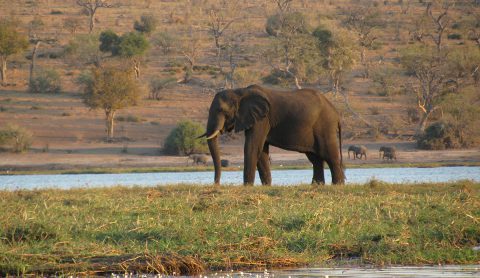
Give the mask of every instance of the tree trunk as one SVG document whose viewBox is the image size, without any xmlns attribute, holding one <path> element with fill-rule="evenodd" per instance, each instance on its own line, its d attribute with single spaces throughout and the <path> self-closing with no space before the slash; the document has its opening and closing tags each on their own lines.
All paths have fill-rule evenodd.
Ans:
<svg viewBox="0 0 480 278">
<path fill-rule="evenodd" d="M 427 123 L 428 123 L 428 119 L 431 113 L 429 112 L 427 112 L 423 114 L 416 131 L 417 135 L 421 134 L 425 131 Z"/>
<path fill-rule="evenodd" d="M 344 92 L 340 93 L 343 95 L 346 107 L 348 111 L 352 113 L 352 114 L 366 125 L 371 128 L 374 128 L 374 126 L 368 121 L 364 118 L 351 107 L 349 102 L 347 93 L 342 93 Z"/>
<path fill-rule="evenodd" d="M 39 40 L 35 45 L 33 50 L 32 53 L 32 58 L 30 67 L 29 80 L 29 84 L 31 87 L 34 78 L 34 74 L 36 58 L 36 53 L 41 43 Z"/>
<path fill-rule="evenodd" d="M 91 34 L 95 26 L 95 15 L 94 13 L 90 11 L 89 14 L 90 18 L 89 29 L 89 33 Z"/>
<path fill-rule="evenodd" d="M 6 72 L 7 68 L 7 61 L 6 57 L 1 57 L 1 66 L 0 64 L 1 69 L 0 74 L 1 72 L 1 83 L 2 85 L 6 84 L 7 80 L 7 76 Z"/>
<path fill-rule="evenodd" d="M 133 59 L 133 66 L 136 80 L 137 79 L 141 78 L 140 77 L 140 61 L 139 61 L 135 59 Z"/>
<path fill-rule="evenodd" d="M 106 115 L 107 139 L 109 140 L 113 138 L 114 134 L 114 122 L 115 112 L 110 110 L 108 110 L 107 112 L 106 110 Z"/>
</svg>

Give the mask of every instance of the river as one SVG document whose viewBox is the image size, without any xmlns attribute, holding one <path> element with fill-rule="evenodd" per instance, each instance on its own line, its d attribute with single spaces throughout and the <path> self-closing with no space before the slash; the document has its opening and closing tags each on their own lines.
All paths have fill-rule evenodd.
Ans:
<svg viewBox="0 0 480 278">
<path fill-rule="evenodd" d="M 163 172 L 159 173 L 135 173 L 113 174 L 66 174 L 44 175 L 0 175 L 0 190 L 55 188 L 67 189 L 81 187 L 86 188 L 122 185 L 123 186 L 152 186 L 172 184 L 211 184 L 213 180 L 213 172 Z M 480 181 L 480 167 L 462 167 L 413 168 L 378 168 L 346 169 L 347 184 L 353 184 L 364 183 L 374 179 L 390 183 L 402 183 L 445 182 L 466 179 Z M 305 170 L 278 170 L 272 171 L 273 185 L 290 185 L 310 183 L 312 176 L 312 169 Z M 222 176 L 222 185 L 237 185 L 243 183 L 243 171 L 223 171 Z M 327 184 L 332 180 L 328 169 L 325 173 Z M 257 173 L 256 184 L 261 184 Z"/>
</svg>

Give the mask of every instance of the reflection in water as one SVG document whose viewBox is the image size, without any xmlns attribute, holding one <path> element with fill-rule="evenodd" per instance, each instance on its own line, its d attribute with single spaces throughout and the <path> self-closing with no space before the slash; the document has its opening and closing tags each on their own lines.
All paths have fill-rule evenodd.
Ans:
<svg viewBox="0 0 480 278">
<path fill-rule="evenodd" d="M 252 273 L 250 277 L 310 277 L 330 277 L 328 278 L 338 277 L 419 277 L 479 277 L 480 273 L 480 265 L 475 265 L 473 266 L 436 266 L 414 267 L 400 267 L 378 268 L 362 268 L 358 267 L 350 268 L 310 268 L 294 270 L 274 271 L 267 276 L 261 273 Z M 242 276 L 233 276 L 237 278 Z"/>
<path fill-rule="evenodd" d="M 196 276 L 176 276 L 154 275 L 143 275 L 125 274 L 117 275 L 113 274 L 112 277 L 119 278 L 138 278 L 142 277 L 149 278 L 175 278 L 179 277 L 194 278 L 238 278 L 242 277 L 259 278 L 284 278 L 307 277 L 320 277 L 324 278 L 347 277 L 373 278 L 388 277 L 408 277 L 441 278 L 445 277 L 460 278 L 480 277 L 480 265 L 467 265 L 463 266 L 455 265 L 449 265 L 445 266 L 424 266 L 414 267 L 416 266 L 378 268 L 366 267 L 359 267 L 321 268 L 309 268 L 290 270 L 286 270 L 270 271 L 266 270 L 262 272 L 228 272 L 212 273 Z"/>
<path fill-rule="evenodd" d="M 113 186 L 117 185 L 132 186 L 136 185 L 145 186 L 152 186 L 170 184 L 211 184 L 213 180 L 213 172 L 167 172 L 165 173 L 146 173 L 112 174 L 44 175 L 32 175 L 0 176 L 0 189 L 27 189 L 51 187 L 60 188 L 90 187 Z M 390 183 L 415 182 L 442 182 L 466 179 L 480 181 L 480 167 L 440 167 L 436 168 L 380 168 L 358 169 L 346 169 L 347 183 L 353 184 L 367 182 L 373 178 Z M 280 170 L 272 171 L 273 185 L 281 185 L 310 184 L 312 176 L 312 169 L 304 170 Z M 224 171 L 222 175 L 222 184 L 241 184 L 243 180 L 243 171 Z M 325 180 L 330 184 L 331 178 L 328 169 L 325 173 Z M 257 174 L 256 184 L 260 184 L 260 180 Z"/>
</svg>

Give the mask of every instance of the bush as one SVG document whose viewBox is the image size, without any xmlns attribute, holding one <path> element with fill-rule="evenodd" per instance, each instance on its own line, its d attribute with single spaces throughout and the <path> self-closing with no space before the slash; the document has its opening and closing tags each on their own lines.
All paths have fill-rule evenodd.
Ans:
<svg viewBox="0 0 480 278">
<path fill-rule="evenodd" d="M 238 87 L 246 87 L 250 85 L 259 83 L 260 77 L 260 73 L 256 71 L 249 69 L 240 68 L 235 71 L 234 75 L 234 79 L 235 83 Z"/>
<path fill-rule="evenodd" d="M 177 155 L 189 155 L 193 153 L 204 153 L 208 151 L 205 138 L 197 139 L 196 138 L 205 132 L 203 126 L 198 123 L 186 120 L 178 123 L 176 127 L 172 130 L 166 139 L 164 145 L 164 151 L 166 154 Z"/>
<path fill-rule="evenodd" d="M 309 32 L 310 27 L 304 14 L 297 12 L 293 12 L 286 14 L 276 14 L 268 18 L 265 29 L 267 33 L 271 36 L 278 36 L 285 32 L 291 32 L 296 33 L 305 34 Z"/>
<path fill-rule="evenodd" d="M 17 153 L 29 151 L 27 150 L 31 147 L 32 136 L 31 132 L 24 128 L 20 127 L 16 125 L 8 125 L 0 131 L 0 146 L 10 147 L 12 151 Z"/>
<path fill-rule="evenodd" d="M 420 149 L 436 150 L 453 149 L 466 147 L 470 147 L 475 145 L 474 138 L 469 138 L 471 137 L 463 135 L 463 130 L 458 130 L 454 124 L 446 121 L 439 121 L 433 123 L 426 128 L 424 133 L 417 137 L 417 144 Z"/>
<path fill-rule="evenodd" d="M 162 49 L 164 55 L 166 55 L 170 53 L 175 47 L 178 40 L 176 37 L 171 34 L 167 32 L 159 32 L 154 36 L 153 40 L 153 44 Z"/>
<path fill-rule="evenodd" d="M 152 33 L 156 28 L 158 21 L 155 16 L 151 15 L 142 15 L 140 21 L 135 21 L 134 25 L 134 29 L 139 32 L 147 34 L 147 35 Z"/>
<path fill-rule="evenodd" d="M 177 82 L 176 78 L 158 78 L 156 79 L 152 79 L 150 82 L 150 94 L 149 98 L 152 99 L 159 100 L 161 99 L 160 94 L 163 90 L 170 88 L 171 88 L 177 84 Z"/>
<path fill-rule="evenodd" d="M 61 93 L 61 81 L 60 76 L 57 71 L 52 69 L 48 69 L 50 70 L 45 70 L 38 73 L 36 75 L 33 79 L 29 85 L 29 92 L 34 93 Z"/>
<path fill-rule="evenodd" d="M 291 76 L 287 76 L 284 72 L 277 69 L 272 69 L 272 70 L 269 75 L 265 76 L 262 78 L 262 82 L 267 84 L 283 86 L 284 87 L 288 87 L 288 86 L 292 81 L 293 83 L 293 79 Z"/>
<path fill-rule="evenodd" d="M 451 34 L 448 34 L 447 37 L 448 39 L 453 40 L 458 40 L 462 39 L 462 38 L 461 34 L 455 33 Z"/>
</svg>

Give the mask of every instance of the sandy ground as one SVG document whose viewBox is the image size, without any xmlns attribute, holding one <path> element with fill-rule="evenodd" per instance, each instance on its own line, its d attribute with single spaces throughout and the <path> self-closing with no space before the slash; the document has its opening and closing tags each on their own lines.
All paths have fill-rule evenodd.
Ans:
<svg viewBox="0 0 480 278">
<path fill-rule="evenodd" d="M 0 171 L 31 170 L 50 170 L 95 168 L 108 167 L 162 167 L 175 166 L 182 167 L 187 166 L 187 158 L 180 156 L 166 156 L 159 154 L 159 149 L 153 146 L 139 146 L 129 147 L 126 154 L 122 152 L 123 147 L 118 145 L 111 146 L 99 146 L 95 148 L 59 149 L 47 152 L 37 149 L 25 154 L 2 153 L 0 163 Z M 414 143 L 406 142 L 370 143 L 362 142 L 369 150 L 367 160 L 348 159 L 346 149 L 348 142 L 343 150 L 343 157 L 346 164 L 375 164 L 384 163 L 393 164 L 416 163 L 449 163 L 480 162 L 480 149 L 437 151 L 429 151 L 415 150 Z M 273 148 L 271 150 L 272 164 L 278 166 L 309 165 L 308 161 L 304 154 Z M 242 141 L 239 140 L 222 145 L 222 159 L 229 159 L 233 165 L 243 165 Z M 382 145 L 395 145 L 399 150 L 397 161 L 384 161 L 378 157 L 378 148 Z M 208 164 L 212 164 L 210 159 Z"/>
</svg>

